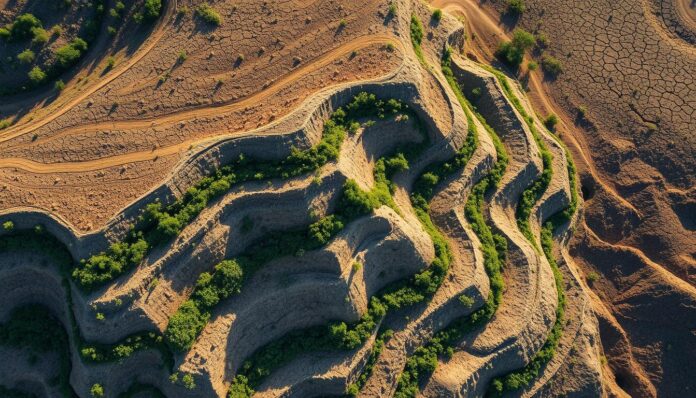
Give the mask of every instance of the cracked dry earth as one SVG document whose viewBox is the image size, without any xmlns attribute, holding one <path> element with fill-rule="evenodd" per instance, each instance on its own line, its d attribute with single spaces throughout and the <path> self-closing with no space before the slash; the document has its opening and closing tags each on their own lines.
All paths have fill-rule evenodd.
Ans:
<svg viewBox="0 0 696 398">
<path fill-rule="evenodd" d="M 686 365 L 696 354 L 696 294 L 694 272 L 696 264 L 696 140 L 693 133 L 696 128 L 696 44 L 695 5 L 693 1 L 593 1 L 533 0 L 526 2 L 527 10 L 514 26 L 545 33 L 549 39 L 548 52 L 562 61 L 563 73 L 555 80 L 547 80 L 533 97 L 549 96 L 553 105 L 547 111 L 562 115 L 561 135 L 576 155 L 585 201 L 585 217 L 570 243 L 571 254 L 584 273 L 598 280 L 592 287 L 595 310 L 599 318 L 603 346 L 618 389 L 632 396 L 672 396 L 693 395 L 696 388 L 692 370 Z M 499 18 L 499 27 L 508 31 L 514 27 L 504 18 Z M 494 1 L 494 8 L 499 12 L 505 9 L 504 1 Z M 578 107 L 586 107 L 586 118 L 578 117 Z"/>
<path fill-rule="evenodd" d="M 614 62 L 589 64 L 587 81 L 569 71 L 551 85 L 561 93 L 581 80 L 589 114 L 615 100 L 590 95 L 596 84 L 619 95 L 641 83 L 626 113 L 640 118 L 630 126 L 615 111 L 600 120 L 624 127 L 651 124 L 674 132 L 673 157 L 665 166 L 655 149 L 669 144 L 656 131 L 636 134 L 648 147 L 604 133 L 600 124 L 587 126 L 586 137 L 572 135 L 570 148 L 545 127 L 520 83 L 491 67 L 465 57 L 468 33 L 461 20 L 447 13 L 435 18 L 430 6 L 417 0 L 358 0 L 214 1 L 168 0 L 143 37 L 99 38 L 58 95 L 48 99 L 44 88 L 0 101 L 0 117 L 13 123 L 0 131 L 0 350 L 0 397 L 304 397 L 335 396 L 394 397 L 671 395 L 690 389 L 685 364 L 693 346 L 680 347 L 686 325 L 674 326 L 695 295 L 689 275 L 693 220 L 693 152 L 678 144 L 692 142 L 685 132 L 693 123 L 693 105 L 684 93 L 693 78 L 688 72 L 688 35 L 673 22 L 688 15 L 678 4 L 648 22 L 662 25 L 660 36 L 626 44 L 626 52 L 655 47 L 659 57 L 675 57 L 643 76 L 643 63 L 625 60 L 619 47 Z M 659 308 L 670 331 L 634 325 Z M 630 21 L 634 12 L 614 4 L 614 21 Z M 205 3 L 222 19 L 218 25 L 202 19 Z M 545 12 L 559 16 L 544 23 L 560 23 L 566 15 L 557 4 Z M 589 286 L 584 274 L 596 269 L 604 276 Z M 601 50 L 588 43 L 585 61 Z M 678 232 L 660 220 L 680 221 Z M 581 13 L 591 27 L 592 10 Z M 572 154 L 581 159 L 577 177 Z M 553 39 L 554 52 L 566 43 Z"/>
</svg>

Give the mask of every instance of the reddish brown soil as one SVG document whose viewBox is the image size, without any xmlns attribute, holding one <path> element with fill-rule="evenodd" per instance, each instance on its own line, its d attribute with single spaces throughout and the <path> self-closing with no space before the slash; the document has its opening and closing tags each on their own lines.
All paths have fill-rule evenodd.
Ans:
<svg viewBox="0 0 696 398">
<path fill-rule="evenodd" d="M 586 208 L 584 223 L 571 243 L 571 252 L 586 274 L 595 271 L 600 279 L 592 285 L 599 299 L 595 304 L 599 315 L 604 348 L 618 385 L 634 396 L 673 396 L 696 390 L 696 378 L 689 364 L 696 355 L 696 313 L 693 309 L 696 301 L 696 189 L 696 143 L 693 132 L 696 128 L 696 93 L 693 80 L 696 73 L 696 48 L 689 41 L 692 26 L 685 22 L 684 15 L 694 15 L 688 0 L 660 2 L 663 9 L 675 12 L 657 15 L 648 1 L 605 4 L 595 1 L 576 2 L 552 0 L 528 0 L 526 13 L 517 21 L 498 16 L 506 9 L 503 0 L 485 7 L 469 1 L 441 1 L 467 10 L 469 26 L 476 35 L 469 55 L 490 60 L 503 32 L 509 33 L 515 26 L 547 34 L 550 40 L 548 52 L 562 61 L 564 71 L 557 80 L 545 80 L 540 72 L 521 77 L 527 81 L 537 110 L 560 114 L 562 122 L 560 135 L 569 144 L 580 169 Z M 587 118 L 579 118 L 577 108 L 587 107 Z M 475 18 L 472 10 L 480 10 Z"/>
<path fill-rule="evenodd" d="M 378 1 L 363 1 L 339 4 L 329 1 L 300 2 L 261 5 L 253 2 L 236 5 L 230 2 L 215 4 L 223 19 L 221 26 L 213 28 L 200 21 L 191 11 L 180 16 L 172 6 L 164 12 L 163 21 L 133 54 L 117 53 L 113 70 L 104 71 L 104 62 L 82 73 L 69 84 L 58 99 L 26 112 L 13 126 L 0 132 L 0 200 L 3 210 L 18 206 L 33 206 L 52 211 L 83 232 L 98 228 L 127 204 L 158 184 L 181 156 L 195 144 L 219 136 L 252 130 L 282 118 L 317 91 L 340 83 L 377 78 L 395 70 L 402 60 L 400 47 L 389 50 L 384 45 L 394 42 L 390 25 L 384 23 L 384 6 Z M 181 52 L 187 54 L 183 62 L 178 59 Z"/>
</svg>

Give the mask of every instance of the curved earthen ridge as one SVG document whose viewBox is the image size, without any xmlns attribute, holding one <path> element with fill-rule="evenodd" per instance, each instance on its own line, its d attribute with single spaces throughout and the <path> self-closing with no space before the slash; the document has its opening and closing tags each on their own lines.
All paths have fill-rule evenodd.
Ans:
<svg viewBox="0 0 696 398">
<path fill-rule="evenodd" d="M 428 294 L 385 311 L 356 346 L 307 349 L 275 365 L 253 387 L 253 395 L 263 397 L 358 395 L 368 397 L 404 396 L 402 381 L 410 362 L 453 324 L 478 314 L 498 291 L 488 263 L 491 249 L 504 258 L 502 301 L 487 320 L 466 331 L 419 377 L 417 391 L 406 396 L 482 396 L 491 392 L 492 381 L 525 368 L 546 345 L 560 323 L 560 335 L 551 358 L 528 383 L 506 393 L 517 396 L 600 396 L 605 394 L 598 323 L 566 245 L 581 215 L 575 211 L 543 242 L 545 224 L 566 209 L 579 207 L 570 156 L 562 143 L 539 120 L 518 83 L 460 55 L 466 34 L 459 20 L 447 14 L 437 17 L 427 5 L 414 0 L 336 2 L 327 0 L 209 2 L 224 20 L 218 28 L 200 24 L 197 1 L 168 1 L 151 37 L 133 54 L 125 54 L 105 81 L 66 85 L 65 97 L 19 121 L 0 134 L 0 178 L 27 183 L 20 194 L 1 194 L 0 221 L 0 351 L 12 366 L 0 365 L 0 387 L 41 397 L 94 396 L 239 397 L 234 389 L 253 356 L 286 337 L 306 330 L 325 331 L 340 321 L 352 326 L 372 314 L 372 304 L 404 285 L 415 291 L 445 261 L 445 274 Z M 172 205 L 209 176 L 244 157 L 267 165 L 327 143 L 324 138 L 337 123 L 345 129 L 336 159 L 328 159 L 310 173 L 268 179 L 261 177 L 235 184 L 211 199 L 173 238 L 149 248 L 141 260 L 102 285 L 87 290 L 71 275 L 78 262 L 130 238 L 143 222 L 139 218 L 149 204 Z M 269 259 L 241 279 L 241 286 L 205 310 L 208 314 L 187 349 L 176 351 L 167 334 L 175 316 L 196 298 L 206 276 L 225 260 L 239 260 L 279 234 L 302 234 L 317 222 L 343 214 L 349 181 L 365 194 L 387 194 L 368 211 L 349 218 L 322 245 Z M 25 192 L 48 193 L 48 174 L 56 188 L 96 187 L 113 177 L 114 168 L 126 181 L 133 172 L 133 188 L 102 213 L 76 217 L 77 198 L 52 207 L 41 201 L 24 201 Z M 66 347 L 39 350 L 5 339 L 4 328 L 19 323 L 15 310 L 30 304 L 42 305 L 65 330 Z M 401 107 L 394 115 L 361 117 L 344 126 L 336 120 L 362 92 Z M 531 238 L 522 231 L 516 213 L 522 193 L 540 179 L 547 166 L 554 172 L 543 194 L 531 205 Z M 478 187 L 500 169 L 500 179 L 482 196 L 481 221 L 499 239 L 493 249 L 466 210 Z M 155 64 L 185 46 L 189 55 L 169 70 Z M 411 42 L 416 20 L 424 26 L 422 43 Z M 61 158 L 55 148 L 85 143 Z M 201 95 L 217 79 L 224 80 L 211 95 Z M 118 100 L 117 111 L 104 112 L 104 105 Z M 385 163 L 405 161 L 393 174 Z M 234 69 L 205 63 L 220 58 Z M 481 90 L 474 107 L 469 94 L 474 88 Z M 545 167 L 541 157 L 549 151 L 554 161 Z M 431 192 L 424 196 L 423 181 L 432 181 Z M 41 355 L 39 366 L 30 356 Z"/>
</svg>

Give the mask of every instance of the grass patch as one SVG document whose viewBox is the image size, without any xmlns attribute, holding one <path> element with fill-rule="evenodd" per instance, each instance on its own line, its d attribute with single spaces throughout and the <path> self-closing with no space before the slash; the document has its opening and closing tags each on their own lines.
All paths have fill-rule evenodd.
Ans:
<svg viewBox="0 0 696 398">
<path fill-rule="evenodd" d="M 417 57 L 423 66 L 427 67 L 427 63 L 424 56 L 421 46 L 424 34 L 424 28 L 422 23 L 416 14 L 412 14 L 410 24 L 410 35 L 413 48 Z"/>
</svg>

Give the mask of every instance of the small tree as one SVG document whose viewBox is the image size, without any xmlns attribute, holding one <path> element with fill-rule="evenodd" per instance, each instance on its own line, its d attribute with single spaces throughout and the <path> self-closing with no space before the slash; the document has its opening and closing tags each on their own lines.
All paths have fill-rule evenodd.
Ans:
<svg viewBox="0 0 696 398">
<path fill-rule="evenodd" d="M 498 49 L 496 55 L 501 61 L 512 67 L 517 68 L 521 65 L 526 51 L 533 47 L 536 41 L 534 36 L 530 33 L 521 29 L 515 29 L 512 40 L 500 44 Z"/>
<path fill-rule="evenodd" d="M 11 37 L 15 40 L 20 40 L 27 39 L 33 37 L 32 28 L 39 28 L 42 26 L 41 21 L 32 14 L 27 13 L 19 16 L 16 19 L 11 25 L 10 31 L 11 33 Z"/>
<path fill-rule="evenodd" d="M 562 71 L 562 66 L 560 60 L 552 56 L 548 55 L 544 55 L 542 59 L 542 68 L 545 73 L 553 77 L 557 77 Z"/>
<path fill-rule="evenodd" d="M 558 117 L 554 114 L 551 114 L 547 116 L 548 117 L 544 120 L 544 124 L 550 131 L 554 131 L 559 121 Z"/>
<path fill-rule="evenodd" d="M 203 3 L 196 8 L 196 14 L 202 19 L 209 24 L 214 25 L 220 25 L 222 22 L 222 18 L 217 11 L 216 11 L 207 3 Z"/>
<path fill-rule="evenodd" d="M 432 19 L 436 21 L 440 21 L 442 17 L 442 10 L 440 9 L 435 9 L 432 14 Z"/>
<path fill-rule="evenodd" d="M 143 13 L 143 17 L 148 20 L 153 20 L 158 18 L 161 12 L 162 6 L 162 0 L 146 0 L 143 6 L 144 8 Z"/>
<path fill-rule="evenodd" d="M 46 73 L 38 66 L 35 66 L 30 72 L 29 70 L 28 76 L 32 84 L 39 84 L 43 82 L 47 77 Z"/>
<path fill-rule="evenodd" d="M 17 58 L 21 64 L 30 64 L 34 61 L 35 57 L 35 53 L 30 49 L 26 49 L 17 55 Z"/>
<path fill-rule="evenodd" d="M 526 10 L 526 6 L 524 2 L 524 0 L 508 0 L 507 5 L 507 13 L 514 16 L 519 16 L 525 12 Z"/>
<path fill-rule="evenodd" d="M 103 387 L 100 384 L 96 383 L 91 387 L 90 392 L 92 396 L 92 397 L 99 398 L 104 396 L 104 391 Z"/>
</svg>

